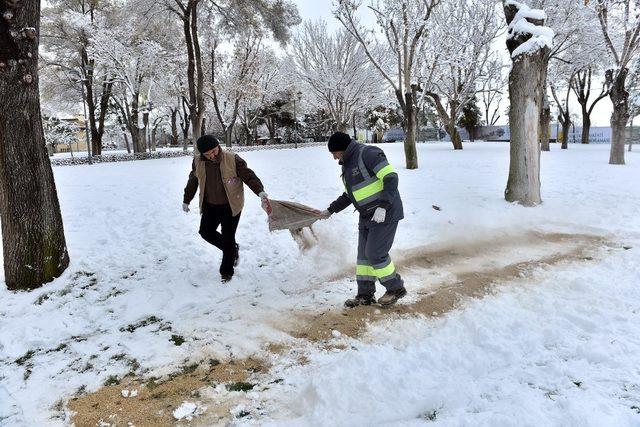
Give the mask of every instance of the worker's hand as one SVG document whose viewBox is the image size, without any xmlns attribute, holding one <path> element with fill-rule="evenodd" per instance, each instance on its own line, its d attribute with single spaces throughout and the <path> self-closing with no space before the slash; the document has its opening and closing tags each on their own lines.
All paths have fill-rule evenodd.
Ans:
<svg viewBox="0 0 640 427">
<path fill-rule="evenodd" d="M 182 206 L 182 210 L 186 213 L 188 213 L 190 211 L 189 204 L 185 203 L 183 203 Z"/>
<path fill-rule="evenodd" d="M 261 203 L 262 209 L 268 214 L 266 215 L 271 215 L 273 210 L 270 202 L 268 198 L 268 194 L 264 191 L 258 194 L 261 199 Z"/>
<path fill-rule="evenodd" d="M 329 210 L 325 210 L 321 212 L 320 213 L 320 219 L 328 219 L 332 214 Z"/>
<path fill-rule="evenodd" d="M 374 212 L 372 219 L 374 222 L 378 223 L 382 223 L 385 221 L 386 215 L 386 209 L 382 208 L 383 207 L 378 207 Z"/>
</svg>

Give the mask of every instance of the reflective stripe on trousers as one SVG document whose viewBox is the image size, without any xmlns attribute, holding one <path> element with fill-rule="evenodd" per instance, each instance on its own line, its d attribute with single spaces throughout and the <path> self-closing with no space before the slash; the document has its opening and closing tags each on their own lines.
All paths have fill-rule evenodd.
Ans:
<svg viewBox="0 0 640 427">
<path fill-rule="evenodd" d="M 358 260 L 356 270 L 356 276 L 357 280 L 370 281 L 374 281 L 378 280 L 382 283 L 394 279 L 396 274 L 395 266 L 388 255 L 387 260 L 380 264 L 373 266 L 366 260 Z"/>
<path fill-rule="evenodd" d="M 400 275 L 397 272 L 394 264 L 389 256 L 389 252 L 392 246 L 394 240 L 398 222 L 392 222 L 388 224 L 369 224 L 366 222 L 359 225 L 359 235 L 358 252 L 356 272 L 356 277 L 358 285 L 358 294 L 363 295 L 373 295 L 375 292 L 375 282 L 378 281 L 388 290 L 396 290 L 404 286 Z"/>
</svg>

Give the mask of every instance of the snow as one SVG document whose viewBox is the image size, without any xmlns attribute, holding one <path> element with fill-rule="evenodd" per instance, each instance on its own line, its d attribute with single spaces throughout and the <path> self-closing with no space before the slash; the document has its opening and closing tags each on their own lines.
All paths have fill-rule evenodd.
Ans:
<svg viewBox="0 0 640 427">
<path fill-rule="evenodd" d="M 410 319 L 369 328 L 368 343 L 353 342 L 353 348 L 340 353 L 316 353 L 309 365 L 287 370 L 287 385 L 272 390 L 274 401 L 285 401 L 273 409 L 274 415 L 289 408 L 297 408 L 285 425 L 368 425 L 372 414 L 376 414 L 376 422 L 385 425 L 418 425 L 420 419 L 435 412 L 440 425 L 540 425 L 637 426 L 640 420 L 636 408 L 640 408 L 640 374 L 637 369 L 639 338 L 640 300 L 638 256 L 630 252 L 615 260 L 611 259 L 601 265 L 558 272 L 546 272 L 518 286 L 514 291 L 471 303 L 468 307 L 439 320 Z"/>
<path fill-rule="evenodd" d="M 198 407 L 195 403 L 189 402 L 183 402 L 180 407 L 174 410 L 172 414 L 176 420 L 180 420 L 184 418 L 191 420 L 193 416 L 197 411 Z"/>
<path fill-rule="evenodd" d="M 526 19 L 541 20 L 546 20 L 546 15 L 543 10 L 533 9 L 524 4 L 511 0 L 507 0 L 504 4 L 516 6 L 518 11 L 512 22 L 508 26 L 508 38 L 514 38 L 519 34 L 530 34 L 531 38 L 516 48 L 512 53 L 512 59 L 523 54 L 532 54 L 545 47 L 552 48 L 553 44 L 554 32 L 551 28 L 543 26 L 537 26 Z"/>
<path fill-rule="evenodd" d="M 504 241 L 525 230 L 597 234 L 616 244 L 599 249 L 592 262 L 567 262 L 539 270 L 488 296 L 439 317 L 392 319 L 370 326 L 359 341 L 335 330 L 330 334 L 349 345 L 341 351 L 306 345 L 308 363 L 277 363 L 266 376 L 270 386 L 255 389 L 235 411 L 239 422 L 285 425 L 359 425 L 378 424 L 413 425 L 432 419 L 439 425 L 639 425 L 640 398 L 640 289 L 640 216 L 640 153 L 627 153 L 627 166 L 608 166 L 609 146 L 573 146 L 542 153 L 542 205 L 529 209 L 502 200 L 508 172 L 508 143 L 474 143 L 455 153 L 448 144 L 418 144 L 420 170 L 406 171 L 401 144 L 381 145 L 399 174 L 406 218 L 400 224 L 392 257 L 396 260 L 425 245 L 470 244 L 480 240 Z M 54 168 L 72 263 L 63 277 L 31 293 L 11 293 L 0 285 L 0 425 L 64 425 L 70 419 L 54 407 L 59 400 L 73 396 L 83 385 L 90 391 L 99 388 L 109 376 L 170 374 L 188 363 L 214 358 L 225 360 L 263 353 L 267 343 L 296 343 L 285 331 L 294 311 L 312 312 L 338 307 L 356 291 L 351 277 L 357 240 L 357 217 L 350 208 L 317 225 L 318 246 L 301 255 L 288 232 L 269 233 L 259 199 L 248 192 L 237 236 L 242 258 L 232 283 L 221 285 L 217 271 L 220 255 L 199 238 L 197 208 L 186 214 L 180 209 L 190 157 Z M 241 154 L 261 178 L 270 196 L 323 208 L 342 192 L 337 164 L 322 147 L 294 150 L 258 151 Z M 489 259 L 467 261 L 467 269 L 484 262 L 505 262 L 532 259 L 556 251 L 552 244 L 527 248 L 507 247 Z M 437 280 L 414 270 L 403 271 L 410 292 L 408 301 L 437 284 Z M 200 403 L 185 402 L 175 412 L 183 417 L 202 412 Z"/>
<path fill-rule="evenodd" d="M 133 397 L 137 397 L 138 395 L 138 391 L 136 390 L 125 390 L 127 389 L 121 391 L 121 393 L 122 397 L 126 398 Z"/>
</svg>

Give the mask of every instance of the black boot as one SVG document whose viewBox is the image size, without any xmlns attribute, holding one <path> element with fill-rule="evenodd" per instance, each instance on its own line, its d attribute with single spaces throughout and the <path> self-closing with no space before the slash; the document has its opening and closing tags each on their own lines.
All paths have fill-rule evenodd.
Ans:
<svg viewBox="0 0 640 427">
<path fill-rule="evenodd" d="M 234 257 L 234 267 L 237 267 L 239 263 L 240 258 L 239 255 L 239 246 L 236 242 L 235 246 Z"/>
<path fill-rule="evenodd" d="M 352 308 L 362 305 L 368 305 L 375 304 L 376 300 L 374 295 L 358 295 L 354 298 L 349 299 L 344 302 L 345 307 Z"/>
<path fill-rule="evenodd" d="M 403 287 L 394 291 L 387 291 L 378 301 L 381 306 L 386 307 L 390 306 L 396 303 L 400 298 L 404 297 L 407 293 L 406 289 Z"/>
<path fill-rule="evenodd" d="M 232 277 L 233 277 L 233 273 L 221 273 L 221 281 L 222 283 L 226 283 L 230 281 L 231 281 Z"/>
</svg>

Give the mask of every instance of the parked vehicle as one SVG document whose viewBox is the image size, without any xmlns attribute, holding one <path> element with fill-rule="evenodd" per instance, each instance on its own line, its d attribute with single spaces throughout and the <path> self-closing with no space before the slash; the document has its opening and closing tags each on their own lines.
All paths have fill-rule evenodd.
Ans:
<svg viewBox="0 0 640 427">
<path fill-rule="evenodd" d="M 400 142 L 404 141 L 405 137 L 405 135 L 404 131 L 400 128 L 394 128 L 387 130 L 384 134 L 382 138 L 381 143 L 387 143 Z"/>
</svg>

